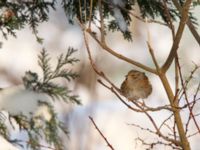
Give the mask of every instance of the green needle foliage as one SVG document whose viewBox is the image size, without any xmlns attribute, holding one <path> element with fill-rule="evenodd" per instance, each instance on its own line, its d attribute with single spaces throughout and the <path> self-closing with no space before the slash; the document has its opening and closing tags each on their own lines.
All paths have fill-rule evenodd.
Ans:
<svg viewBox="0 0 200 150">
<path fill-rule="evenodd" d="M 95 25 L 96 23 L 95 22 L 99 22 L 99 19 L 97 18 L 98 10 L 99 10 L 98 5 L 98 0 L 93 0 L 92 7 L 91 9 L 90 5 L 91 7 L 91 2 L 90 0 L 86 1 L 83 0 L 79 1 L 70 0 L 66 1 L 67 0 L 62 0 L 62 4 L 67 16 L 68 16 L 69 22 L 73 23 L 74 19 L 74 18 L 78 18 L 82 23 L 86 23 L 89 21 L 93 22 Z M 115 18 L 114 17 L 113 8 L 117 7 L 118 8 L 119 8 L 122 15 L 127 25 L 130 25 L 131 18 L 129 12 L 131 10 L 134 3 L 133 1 L 124 0 L 123 3 L 123 7 L 118 5 L 116 5 L 110 0 L 102 0 L 103 18 L 109 20 L 107 25 L 104 27 L 113 32 L 116 31 L 121 31 L 127 40 L 131 40 L 131 32 L 130 34 L 129 30 L 123 31 L 120 30 L 120 28 Z M 92 10 L 91 17 L 90 19 L 89 15 L 90 17 L 90 10 Z M 112 16 L 112 20 L 111 18 Z"/>
<path fill-rule="evenodd" d="M 0 30 L 5 38 L 7 38 L 7 35 L 10 34 L 14 36 L 16 36 L 15 31 L 21 29 L 25 27 L 25 25 L 29 25 L 35 35 L 36 35 L 38 42 L 41 42 L 41 39 L 37 36 L 38 30 L 37 32 L 37 27 L 40 23 L 48 20 L 49 18 L 49 13 L 50 9 L 55 9 L 56 0 L 49 1 L 41 0 L 25 1 L 27 0 L 1 0 L 0 3 Z"/>
<path fill-rule="evenodd" d="M 49 10 L 56 10 L 56 4 L 60 3 L 66 14 L 70 23 L 73 23 L 75 18 L 76 18 L 83 23 L 88 23 L 86 22 L 91 21 L 95 24 L 99 22 L 98 13 L 99 10 L 98 3 L 99 0 L 60 0 L 62 1 L 54 0 L 49 1 L 41 0 L 35 0 L 31 1 L 21 0 L 0 0 L 0 30 L 5 38 L 9 34 L 16 36 L 14 31 L 21 29 L 25 27 L 25 25 L 29 25 L 36 37 L 39 43 L 43 41 L 38 35 L 37 26 L 43 22 L 48 21 L 49 17 Z M 164 24 L 169 22 L 166 15 L 166 8 L 163 6 L 165 1 L 167 5 L 167 10 L 171 17 L 172 21 L 176 21 L 180 17 L 180 13 L 179 13 L 171 0 L 164 0 L 166 1 L 158 0 L 122 0 L 118 4 L 116 0 L 101 0 L 102 6 L 103 19 L 107 20 L 105 26 L 105 30 L 107 29 L 110 31 L 119 31 L 123 33 L 125 39 L 131 40 L 131 34 L 128 29 L 126 31 L 122 31 L 119 26 L 118 22 L 114 15 L 114 9 L 118 8 L 126 23 L 128 27 L 132 19 L 130 11 L 134 11 L 135 7 L 139 7 L 141 13 L 140 17 L 144 19 L 147 18 L 155 20 L 161 18 Z M 191 8 L 191 12 L 196 6 L 199 6 L 200 4 L 199 0 L 194 0 Z M 197 25 L 197 18 L 194 17 L 190 11 L 190 18 L 193 23 Z M 181 7 L 186 0 L 178 0 L 178 2 Z"/>
<path fill-rule="evenodd" d="M 38 63 L 42 70 L 43 74 L 41 78 L 39 78 L 38 74 L 34 72 L 30 71 L 26 72 L 23 78 L 23 82 L 26 89 L 38 93 L 42 93 L 49 96 L 52 100 L 47 101 L 35 99 L 38 104 L 38 108 L 44 107 L 48 109 L 46 113 L 50 116 L 48 120 L 44 116 L 38 115 L 31 114 L 30 118 L 23 114 L 13 115 L 9 115 L 10 123 L 14 130 L 17 126 L 13 123 L 16 122 L 21 132 L 26 133 L 28 139 L 27 141 L 18 139 L 11 139 L 8 129 L 5 123 L 5 115 L 2 113 L 0 113 L 0 134 L 6 139 L 12 143 L 16 145 L 26 149 L 39 150 L 49 147 L 53 148 L 57 150 L 64 150 L 65 148 L 63 143 L 62 138 L 60 133 L 64 133 L 68 138 L 68 131 L 66 126 L 58 117 L 57 113 L 55 112 L 54 101 L 61 99 L 65 102 L 69 103 L 73 103 L 80 104 L 77 96 L 72 94 L 72 92 L 68 88 L 67 82 L 68 83 L 73 80 L 78 76 L 75 72 L 70 69 L 68 69 L 69 65 L 73 65 L 75 63 L 79 60 L 71 56 L 76 50 L 70 47 L 65 55 L 61 54 L 58 58 L 57 63 L 54 70 L 51 64 L 51 59 L 45 49 L 43 49 L 38 57 Z M 59 80 L 57 79 L 63 80 L 67 80 L 66 85 L 57 84 L 55 80 Z M 49 145 L 42 145 L 40 141 L 44 141 Z"/>
<path fill-rule="evenodd" d="M 114 32 L 115 31 L 121 31 L 123 34 L 125 39 L 130 40 L 131 40 L 131 34 L 128 30 L 124 31 L 120 30 L 119 24 L 118 24 L 116 19 L 114 16 L 114 8 L 116 8 L 120 9 L 120 13 L 121 13 L 128 27 L 130 25 L 131 17 L 131 13 L 129 12 L 134 11 L 135 6 L 136 8 L 138 5 L 142 16 L 138 16 L 144 19 L 147 18 L 152 19 L 156 21 L 159 17 L 160 18 L 162 19 L 163 23 L 169 23 L 168 17 L 166 16 L 166 12 L 168 11 L 169 14 L 172 20 L 172 21 L 176 21 L 180 16 L 180 14 L 177 10 L 172 1 L 173 0 L 166 0 L 167 10 L 164 5 L 165 1 L 159 0 L 121 0 L 121 2 L 116 3 L 116 1 L 114 0 L 101 0 L 102 6 L 102 14 L 104 19 L 107 20 L 108 24 L 106 24 L 104 28 L 109 30 L 110 31 Z M 68 17 L 69 21 L 69 22 L 73 23 L 74 18 L 78 18 L 80 22 L 85 23 L 89 21 L 91 21 L 95 24 L 100 21 L 97 19 L 98 5 L 98 0 L 93 0 L 92 7 L 92 9 L 91 9 L 90 5 L 91 1 L 90 0 L 86 1 L 82 0 L 78 1 L 72 0 L 65 1 L 67 0 L 62 0 L 63 7 Z M 189 13 L 190 18 L 193 23 L 197 25 L 197 19 L 191 14 L 193 13 Z M 198 1 L 194 1 L 193 4 L 193 8 L 191 8 L 191 10 L 200 4 L 200 2 Z M 185 0 L 179 0 L 180 5 L 182 5 L 184 1 Z M 90 16 L 90 10 L 92 10 L 92 11 L 91 18 Z"/>
<path fill-rule="evenodd" d="M 24 84 L 27 89 L 29 89 L 33 90 L 37 92 L 45 93 L 50 96 L 54 99 L 60 99 L 66 101 L 75 103 L 80 104 L 80 102 L 77 97 L 76 95 L 71 94 L 71 90 L 69 90 L 67 86 L 62 86 L 55 83 L 55 79 L 64 79 L 68 81 L 75 79 L 78 75 L 71 70 L 66 68 L 65 66 L 68 65 L 72 65 L 78 61 L 78 59 L 70 57 L 76 50 L 72 48 L 69 48 L 67 53 L 65 56 L 62 54 L 58 57 L 57 64 L 55 68 L 56 69 L 52 69 L 50 62 L 51 59 L 47 53 L 45 49 L 43 49 L 38 57 L 39 59 L 38 63 L 41 68 L 43 73 L 43 77 L 39 80 L 37 73 L 29 71 L 25 73 L 27 74 L 23 77 Z"/>
<path fill-rule="evenodd" d="M 0 122 L 0 135 L 4 137 L 6 139 L 10 138 L 9 137 L 9 133 L 5 124 L 1 121 Z"/>
<path fill-rule="evenodd" d="M 55 112 L 53 105 L 47 102 L 44 102 L 40 101 L 38 106 L 46 106 L 48 109 L 48 111 L 51 116 L 50 120 L 44 120 L 41 116 L 33 117 L 29 120 L 26 116 L 21 115 L 13 116 L 9 116 L 14 119 L 15 119 L 21 130 L 22 131 L 26 133 L 28 137 L 28 141 L 24 141 L 16 139 L 12 140 L 10 140 L 12 143 L 22 147 L 22 148 L 36 150 L 41 150 L 44 148 L 50 147 L 55 149 L 58 150 L 63 150 L 65 149 L 64 144 L 64 142 L 62 142 L 62 138 L 64 138 L 60 136 L 61 130 L 64 134 L 68 135 L 68 133 L 67 128 L 63 125 L 64 123 L 59 120 L 57 115 Z M 41 144 L 41 141 L 45 141 L 49 146 Z M 24 144 L 21 143 L 26 143 Z"/>
</svg>

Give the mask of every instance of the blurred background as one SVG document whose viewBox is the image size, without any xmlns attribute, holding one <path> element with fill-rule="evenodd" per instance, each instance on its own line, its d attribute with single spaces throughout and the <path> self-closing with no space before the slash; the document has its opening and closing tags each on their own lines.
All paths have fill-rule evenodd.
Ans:
<svg viewBox="0 0 200 150">
<path fill-rule="evenodd" d="M 94 127 L 88 117 L 92 116 L 96 123 L 108 140 L 116 150 L 140 150 L 144 149 L 141 143 L 134 140 L 138 137 L 142 137 L 147 141 L 152 141 L 155 137 L 149 133 L 134 127 L 130 124 L 139 124 L 145 128 L 153 128 L 148 119 L 142 114 L 133 112 L 120 102 L 114 94 L 97 82 L 99 78 L 92 69 L 90 65 L 84 43 L 82 32 L 78 25 L 73 25 L 69 24 L 63 10 L 58 7 L 56 12 L 50 11 L 50 20 L 46 23 L 39 25 L 39 36 L 45 39 L 43 44 L 38 44 L 29 27 L 17 32 L 17 39 L 11 36 L 6 41 L 2 36 L 0 40 L 3 44 L 0 50 L 0 87 L 4 88 L 17 85 L 22 84 L 22 77 L 26 71 L 30 70 L 42 74 L 37 62 L 37 56 L 44 47 L 55 62 L 58 55 L 67 51 L 68 47 L 72 47 L 78 49 L 75 55 L 80 61 L 72 67 L 81 76 L 72 83 L 63 83 L 69 85 L 74 92 L 79 95 L 82 105 L 79 106 L 60 102 L 55 104 L 60 115 L 68 127 L 71 137 L 63 139 L 69 150 L 102 150 L 109 149 L 105 142 Z M 128 42 L 124 40 L 121 33 L 109 33 L 106 38 L 108 45 L 117 52 L 137 61 L 145 64 L 154 68 L 146 43 L 147 39 L 147 32 L 149 29 L 152 47 L 154 48 L 156 56 L 160 65 L 162 65 L 168 54 L 172 44 L 172 38 L 169 29 L 164 26 L 153 23 L 151 24 L 146 24 L 134 18 L 129 29 L 133 34 L 133 42 Z M 129 70 L 138 68 L 118 59 L 101 49 L 99 45 L 90 39 L 90 45 L 93 59 L 97 66 L 101 70 L 119 87 L 125 78 L 125 76 Z M 185 76 L 188 76 L 195 64 L 200 65 L 199 46 L 186 27 L 179 49 L 181 65 Z M 168 104 L 167 97 L 160 81 L 157 77 L 149 73 L 146 73 L 153 87 L 153 93 L 145 100 L 148 105 L 155 106 Z M 163 121 L 163 118 L 169 114 L 167 112 L 162 114 L 152 114 L 158 123 Z M 173 66 L 167 73 L 172 87 L 174 82 Z M 194 150 L 198 150 L 198 137 L 190 142 Z M 198 6 L 194 11 L 197 17 L 200 13 L 200 9 Z M 199 76 L 196 74 L 195 79 L 199 80 Z M 158 147 L 158 149 L 164 149 L 164 147 Z M 136 8 L 135 13 L 139 14 Z M 199 27 L 197 32 L 200 33 Z"/>
</svg>

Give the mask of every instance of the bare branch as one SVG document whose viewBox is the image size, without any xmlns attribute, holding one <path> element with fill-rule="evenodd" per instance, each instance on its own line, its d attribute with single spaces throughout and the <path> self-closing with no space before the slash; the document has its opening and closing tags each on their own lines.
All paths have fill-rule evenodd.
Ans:
<svg viewBox="0 0 200 150">
<path fill-rule="evenodd" d="M 197 129 L 200 134 L 200 128 L 196 120 L 192 111 L 192 109 L 190 105 L 189 106 L 189 101 L 187 93 L 186 86 L 184 84 L 183 78 L 180 66 L 179 61 L 177 61 L 178 68 L 179 70 L 179 74 L 181 82 L 182 88 L 183 88 L 183 92 L 185 97 L 186 103 L 188 106 L 188 107 L 190 114 L 188 121 L 188 123 L 186 125 L 186 134 L 187 132 L 190 118 L 192 118 Z M 193 73 L 190 74 L 193 74 L 194 73 L 197 67 L 196 67 Z M 192 78 L 192 75 L 191 76 Z"/>
<path fill-rule="evenodd" d="M 81 4 L 81 0 L 79 0 L 79 9 L 80 15 L 79 13 L 80 17 L 80 21 L 82 24 L 83 20 L 82 11 Z"/>
<path fill-rule="evenodd" d="M 196 91 L 193 98 L 193 101 L 196 102 L 197 95 L 200 89 L 200 81 L 197 87 Z M 194 104 L 193 103 L 193 105 L 194 105 Z"/>
<path fill-rule="evenodd" d="M 89 118 L 96 129 L 104 140 L 107 144 L 110 149 L 113 150 L 114 150 L 113 146 L 109 143 L 107 139 L 104 135 L 100 130 L 96 124 L 91 116 L 89 116 Z"/>
<path fill-rule="evenodd" d="M 176 55 L 179 45 L 181 39 L 185 26 L 186 23 L 188 19 L 188 14 L 189 10 L 192 0 L 188 0 L 184 3 L 183 8 L 181 14 L 181 18 L 177 32 L 175 37 L 174 42 L 170 51 L 170 54 L 169 54 L 167 59 L 164 64 L 162 68 L 163 72 L 166 72 L 170 66 Z"/>
<path fill-rule="evenodd" d="M 131 124 L 127 124 L 133 126 L 140 129 L 140 130 L 147 131 L 150 133 L 155 134 L 156 136 L 157 133 L 149 128 L 145 128 L 139 125 L 132 123 Z"/>
<path fill-rule="evenodd" d="M 93 1 L 94 0 L 90 0 L 90 9 L 89 20 L 89 24 L 88 28 L 91 29 L 92 15 Z"/>
<path fill-rule="evenodd" d="M 116 95 L 120 101 L 130 109 L 136 112 L 138 112 L 142 113 L 150 111 L 151 112 L 166 110 L 172 111 L 172 110 L 169 106 L 169 105 L 160 106 L 156 107 L 155 108 L 151 107 L 148 106 L 143 103 L 141 103 L 138 101 L 132 101 L 132 103 L 139 106 L 139 105 L 144 109 L 137 109 L 133 107 L 123 100 L 118 93 L 117 93 L 118 91 L 121 95 L 121 91 L 115 88 L 116 86 L 113 87 L 112 84 L 111 87 L 110 87 L 104 83 L 99 79 L 98 82 L 108 89 Z M 117 92 L 116 91 L 114 90 L 117 90 Z"/>
<path fill-rule="evenodd" d="M 188 17 L 187 24 L 187 25 L 194 37 L 200 46 L 200 36 L 194 26 L 189 18 Z M 177 0 L 172 0 L 173 3 L 179 12 L 181 13 L 183 9 Z"/>
<path fill-rule="evenodd" d="M 163 138 L 163 139 L 172 143 L 176 145 L 177 146 L 181 146 L 181 142 L 170 138 L 168 136 L 164 136 L 161 132 L 153 119 L 148 112 L 144 112 L 151 122 L 155 129 L 158 136 Z"/>
<path fill-rule="evenodd" d="M 138 67 L 154 74 L 157 74 L 157 71 L 156 70 L 149 67 L 133 60 L 122 55 L 116 52 L 110 48 L 109 48 L 105 42 L 104 32 L 104 28 L 102 9 L 100 9 L 100 15 L 101 21 L 100 19 L 101 28 L 100 26 L 101 36 L 101 41 L 98 40 L 98 39 L 93 33 L 90 27 L 86 31 L 86 29 L 82 23 L 78 20 L 77 20 L 84 33 L 83 32 L 85 41 L 86 41 L 85 31 L 89 33 L 92 38 L 105 50 L 114 56 L 129 63 Z M 101 0 L 99 0 L 100 5 L 101 7 Z"/>
<path fill-rule="evenodd" d="M 158 141 L 151 143 L 144 142 L 146 141 L 142 139 L 138 137 L 138 138 L 135 139 L 139 141 L 143 144 L 141 145 L 144 145 L 150 147 L 145 150 L 155 149 L 153 148 L 157 145 L 162 145 L 167 146 L 173 149 L 179 150 L 183 150 L 179 147 L 171 145 L 173 144 L 171 143 L 166 143 L 162 141 Z"/>
<path fill-rule="evenodd" d="M 161 129 L 168 120 L 171 119 L 172 116 L 173 118 L 173 114 L 170 115 L 170 116 L 163 121 L 159 128 L 160 131 Z"/>
<path fill-rule="evenodd" d="M 160 68 L 155 57 L 154 52 L 150 44 L 150 41 L 147 42 L 147 43 L 149 51 L 151 55 L 153 61 L 156 67 L 157 72 L 159 73 L 160 69 Z"/>
<path fill-rule="evenodd" d="M 84 9 L 85 7 L 84 16 L 86 18 L 84 18 L 86 22 L 87 18 L 87 9 L 86 11 L 87 5 L 86 7 L 87 3 L 86 5 L 86 0 L 84 0 Z"/>
<path fill-rule="evenodd" d="M 129 63 L 142 69 L 152 73 L 155 74 L 157 74 L 157 71 L 156 70 L 149 67 L 133 60 L 120 54 L 116 52 L 110 48 L 104 43 L 103 43 L 97 39 L 97 37 L 89 30 L 87 30 L 87 31 L 100 46 L 109 53 L 114 56 L 124 61 Z"/>
<path fill-rule="evenodd" d="M 102 9 L 103 5 L 102 7 L 102 1 L 100 0 L 98 0 L 99 9 L 100 17 L 100 27 L 101 39 L 101 43 L 104 43 L 105 42 L 104 29 L 104 21 Z"/>
<path fill-rule="evenodd" d="M 190 82 L 193 78 L 194 73 L 199 69 L 199 65 L 198 67 L 195 63 L 195 66 L 193 70 L 191 72 L 187 79 L 185 80 L 183 85 L 185 86 L 180 88 L 182 89 L 179 90 L 179 96 L 180 94 L 179 99 L 181 99 L 183 97 L 184 93 L 184 87 L 187 87 Z M 179 67 L 178 70 L 180 68 L 181 70 L 181 67 L 179 63 L 178 66 Z"/>
<path fill-rule="evenodd" d="M 199 134 L 198 130 L 197 132 L 191 134 L 186 137 L 190 138 L 198 134 Z"/>
<path fill-rule="evenodd" d="M 167 24 L 171 31 L 172 33 L 172 37 L 174 41 L 175 37 L 175 31 L 174 26 L 172 22 L 171 16 L 170 15 L 169 10 L 166 3 L 168 2 L 165 0 L 163 2 L 164 9 L 167 19 Z"/>
<path fill-rule="evenodd" d="M 180 89 L 179 88 L 179 75 L 178 62 L 179 61 L 178 58 L 178 54 L 176 54 L 175 61 L 175 101 L 178 101 L 178 94 Z"/>
</svg>

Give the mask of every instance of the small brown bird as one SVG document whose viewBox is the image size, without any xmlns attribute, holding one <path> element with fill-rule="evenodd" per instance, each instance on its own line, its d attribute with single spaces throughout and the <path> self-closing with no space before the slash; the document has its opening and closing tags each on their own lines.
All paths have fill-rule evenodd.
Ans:
<svg viewBox="0 0 200 150">
<path fill-rule="evenodd" d="M 6 9 L 3 13 L 2 17 L 4 20 L 5 21 L 10 21 L 12 18 L 13 16 L 14 18 L 15 14 L 11 9 Z"/>
<path fill-rule="evenodd" d="M 142 99 L 146 98 L 150 95 L 152 91 L 152 87 L 149 81 L 147 75 L 146 77 L 145 73 L 136 70 L 132 70 L 130 71 L 129 71 L 124 82 L 121 85 L 121 91 L 123 95 L 131 101 L 137 100 L 141 98 Z"/>
</svg>

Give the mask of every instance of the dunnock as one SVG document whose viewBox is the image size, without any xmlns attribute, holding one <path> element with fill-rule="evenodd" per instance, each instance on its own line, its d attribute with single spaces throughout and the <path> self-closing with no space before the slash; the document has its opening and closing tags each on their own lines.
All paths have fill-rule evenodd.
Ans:
<svg viewBox="0 0 200 150">
<path fill-rule="evenodd" d="M 141 98 L 143 99 L 148 97 L 151 93 L 152 91 L 152 87 L 149 81 L 147 75 L 146 77 L 145 73 L 136 70 L 132 70 L 130 71 L 129 71 L 124 82 L 121 85 L 121 91 L 123 95 L 131 101 L 137 100 Z"/>
</svg>

